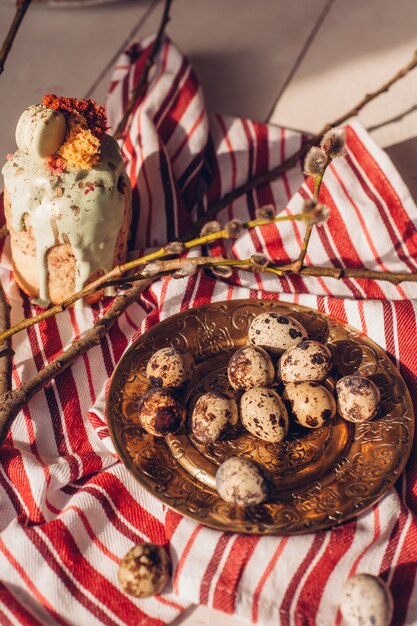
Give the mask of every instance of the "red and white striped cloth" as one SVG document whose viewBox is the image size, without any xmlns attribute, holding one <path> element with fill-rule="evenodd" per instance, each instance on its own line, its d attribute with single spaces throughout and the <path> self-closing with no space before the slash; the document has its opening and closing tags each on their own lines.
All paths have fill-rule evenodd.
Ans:
<svg viewBox="0 0 417 626">
<path fill-rule="evenodd" d="M 384 282 L 297 277 L 278 278 L 238 272 L 228 281 L 215 281 L 202 274 L 183 280 L 162 279 L 145 292 L 140 302 L 131 306 L 104 340 L 30 402 L 15 421 L 0 455 L 0 624 L 8 625 L 156 626 L 169 623 L 192 603 L 205 604 L 260 624 L 287 626 L 332 626 L 341 622 L 337 606 L 345 579 L 356 571 L 378 574 L 388 581 L 395 598 L 394 626 L 417 624 L 417 456 L 414 451 L 402 479 L 366 514 L 335 530 L 288 538 L 245 536 L 218 533 L 179 516 L 143 490 L 114 456 L 104 417 L 104 389 L 113 369 L 127 347 L 143 331 L 176 312 L 212 301 L 251 297 L 297 302 L 326 312 L 361 329 L 385 350 L 400 368 L 413 397 L 417 398 L 416 308 L 417 288 L 411 283 L 394 286 Z M 189 64 L 170 41 L 166 41 L 150 74 L 148 92 L 134 114 L 122 148 L 134 189 L 134 247 L 138 252 L 176 238 L 215 199 L 252 176 L 281 162 L 298 148 L 302 139 L 297 133 L 243 119 L 206 115 L 202 92 Z M 327 224 L 313 231 L 307 261 L 315 264 L 409 271 L 417 271 L 417 209 L 394 166 L 356 121 L 347 126 L 347 157 L 336 160 L 326 173 L 321 199 L 332 208 Z M 31 377 L 98 318 L 110 301 L 83 310 L 70 310 L 14 337 L 14 385 Z M 142 539 L 168 544 L 174 564 L 172 591 L 146 600 L 136 600 L 122 593 L 116 579 L 119 560 L 128 549 Z M 245 257 L 256 251 L 281 262 L 297 257 L 303 234 L 303 224 L 289 222 L 248 231 L 235 244 L 212 244 L 210 252 Z M 272 184 L 257 188 L 220 213 L 219 220 L 253 217 L 258 206 L 271 203 L 286 213 L 298 212 L 304 197 L 311 195 L 311 184 L 304 183 L 300 167 L 295 167 Z M 115 68 L 108 99 L 109 120 L 114 128 L 126 104 L 131 88 L 140 75 L 152 42 L 146 39 L 123 55 Z M 17 289 L 11 271 L 8 239 L 1 248 L 0 275 L 12 304 L 12 323 L 38 311 Z"/>
</svg>

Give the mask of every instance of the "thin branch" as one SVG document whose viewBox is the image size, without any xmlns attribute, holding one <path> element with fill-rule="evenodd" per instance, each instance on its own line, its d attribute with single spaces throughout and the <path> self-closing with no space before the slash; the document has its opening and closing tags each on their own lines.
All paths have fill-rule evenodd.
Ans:
<svg viewBox="0 0 417 626">
<path fill-rule="evenodd" d="M 313 229 L 315 223 L 310 223 L 312 224 L 307 224 L 306 232 L 305 233 L 299 255 L 295 262 L 291 265 L 293 266 L 294 272 L 299 272 L 302 267 L 303 267 L 305 258 Z M 314 199 L 318 199 L 325 171 L 332 160 L 328 157 L 323 167 L 322 173 L 319 175 L 314 177 L 314 191 L 313 195 Z"/>
<path fill-rule="evenodd" d="M 198 269 L 208 269 L 219 266 L 228 267 L 259 273 L 263 272 L 272 273 L 281 277 L 297 274 L 310 276 L 334 278 L 338 280 L 344 278 L 367 279 L 390 282 L 395 285 L 405 282 L 417 282 L 417 273 L 380 271 L 363 268 L 346 268 L 311 266 L 304 266 L 299 270 L 294 269 L 294 263 L 280 265 L 271 263 L 262 267 L 257 263 L 256 254 L 248 259 L 231 259 L 220 257 L 204 257 L 180 258 L 165 260 L 159 260 L 152 264 L 152 278 L 156 279 L 171 274 L 184 267 L 193 264 Z M 125 281 L 143 280 L 143 275 L 137 274 L 112 284 L 121 284 Z"/>
<path fill-rule="evenodd" d="M 158 31 L 148 58 L 145 65 L 143 72 L 137 84 L 132 93 L 125 111 L 114 133 L 114 137 L 117 139 L 121 139 L 126 126 L 129 120 L 131 114 L 138 100 L 141 96 L 146 87 L 149 73 L 155 61 L 156 56 L 161 46 L 166 26 L 170 19 L 170 8 L 173 0 L 165 0 L 165 5 Z"/>
<path fill-rule="evenodd" d="M 397 285 L 403 282 L 417 282 L 417 273 L 399 272 L 392 272 L 372 270 L 365 268 L 341 268 L 309 266 L 304 266 L 299 273 L 306 276 L 327 277 L 338 279 L 347 278 L 364 279 L 389 282 L 392 284 Z"/>
<path fill-rule="evenodd" d="M 116 297 L 107 311 L 97 323 L 80 338 L 73 341 L 70 347 L 41 370 L 32 378 L 17 388 L 1 396 L 0 417 L 0 446 L 3 442 L 14 420 L 23 406 L 38 392 L 45 386 L 74 363 L 78 357 L 99 343 L 119 317 L 131 304 L 137 300 L 140 294 L 152 281 L 148 280 L 140 283 Z"/>
<path fill-rule="evenodd" d="M 118 265 L 109 272 L 89 284 L 60 303 L 44 310 L 36 316 L 25 318 L 9 329 L 0 332 L 0 343 L 9 337 L 25 329 L 60 313 L 64 311 L 78 301 L 109 286 L 118 285 L 127 281 L 121 279 L 130 272 L 161 258 L 174 255 L 169 243 L 156 251 L 134 260 Z M 179 253 L 217 240 L 228 238 L 227 229 L 222 229 L 190 240 L 180 245 Z M 305 213 L 292 215 L 278 216 L 268 220 L 264 219 L 251 220 L 241 225 L 242 229 L 249 229 L 257 226 L 291 220 L 303 220 L 309 217 Z"/>
<path fill-rule="evenodd" d="M 197 233 L 205 223 L 215 217 L 220 211 L 228 206 L 238 198 L 255 188 L 269 183 L 281 176 L 284 172 L 296 165 L 307 153 L 311 147 L 317 144 L 325 133 L 330 129 L 341 125 L 350 118 L 355 116 L 369 103 L 380 95 L 387 91 L 397 82 L 405 76 L 417 66 L 417 50 L 408 64 L 400 70 L 379 88 L 363 97 L 362 100 L 346 113 L 330 123 L 325 124 L 319 133 L 306 140 L 304 144 L 294 153 L 279 165 L 266 172 L 253 177 L 243 184 L 223 196 L 209 205 L 205 213 L 187 232 L 184 236 L 185 240 Z"/>
<path fill-rule="evenodd" d="M 0 50 L 0 74 L 4 71 L 4 67 L 8 56 L 22 21 L 30 5 L 32 0 L 17 0 L 16 5 L 16 11 L 8 32 Z"/>
<path fill-rule="evenodd" d="M 146 277 L 149 276 L 159 275 L 159 272 L 169 273 L 187 265 L 188 266 L 206 266 L 220 264 L 224 262 L 224 258 L 220 256 L 213 257 L 209 256 L 204 257 L 177 258 L 166 260 L 161 260 L 145 266 L 142 275 Z M 152 273 L 146 270 L 152 266 L 153 266 Z"/>
<path fill-rule="evenodd" d="M 11 389 L 12 360 L 11 339 L 7 338 L 0 346 L 0 397 Z M 0 280 L 0 332 L 4 332 L 10 328 L 10 307 L 5 294 L 2 282 Z"/>
</svg>

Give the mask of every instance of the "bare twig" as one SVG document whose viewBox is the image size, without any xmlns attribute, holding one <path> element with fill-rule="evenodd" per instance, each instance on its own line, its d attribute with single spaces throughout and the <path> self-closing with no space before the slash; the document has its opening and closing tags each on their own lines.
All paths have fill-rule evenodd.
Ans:
<svg viewBox="0 0 417 626">
<path fill-rule="evenodd" d="M 0 397 L 11 389 L 12 358 L 11 339 L 7 338 L 0 346 Z M 0 280 L 0 332 L 8 330 L 10 326 L 10 306 L 7 300 L 2 283 Z"/>
<path fill-rule="evenodd" d="M 400 70 L 379 88 L 363 97 L 354 107 L 347 112 L 331 122 L 324 125 L 320 132 L 305 141 L 299 149 L 279 165 L 266 172 L 253 177 L 243 184 L 223 196 L 209 205 L 205 213 L 187 232 L 184 236 L 184 240 L 190 238 L 194 233 L 198 232 L 205 223 L 215 217 L 220 211 L 228 206 L 238 198 L 255 188 L 269 183 L 281 176 L 284 172 L 297 164 L 307 153 L 312 146 L 318 144 L 324 134 L 330 129 L 341 125 L 350 118 L 357 115 L 365 106 L 380 95 L 387 91 L 397 82 L 405 76 L 417 66 L 417 50 L 410 61 Z"/>
<path fill-rule="evenodd" d="M 328 267 L 304 266 L 299 273 L 306 276 L 327 277 L 338 279 L 346 278 L 363 279 L 389 282 L 392 284 L 397 285 L 403 282 L 417 282 L 417 273 L 399 272 L 392 272 L 372 270 L 364 268 L 342 268 Z M 276 273 L 281 274 L 278 270 Z"/>
<path fill-rule="evenodd" d="M 119 317 L 133 302 L 137 300 L 140 294 L 152 281 L 148 280 L 140 283 L 116 297 L 108 310 L 99 321 L 80 338 L 74 341 L 68 349 L 50 363 L 35 376 L 17 388 L 1 396 L 0 417 L 0 445 L 2 444 L 14 419 L 26 403 L 47 384 L 73 364 L 78 357 L 94 346 L 98 345 L 102 339 Z"/>
<path fill-rule="evenodd" d="M 125 111 L 114 133 L 114 137 L 118 139 L 122 138 L 126 126 L 129 120 L 131 114 L 138 100 L 141 96 L 146 87 L 149 73 L 155 61 L 156 56 L 162 43 L 166 26 L 170 19 L 170 8 L 173 0 L 165 0 L 165 5 L 158 31 L 148 58 L 145 65 L 143 72 L 139 80 L 132 93 Z"/>
<path fill-rule="evenodd" d="M 272 273 L 282 277 L 290 275 L 299 274 L 310 276 L 334 278 L 338 280 L 344 278 L 367 279 L 390 282 L 395 285 L 405 282 L 417 282 L 417 273 L 399 272 L 392 272 L 372 270 L 365 268 L 345 268 L 310 266 L 304 266 L 299 270 L 294 269 L 294 264 L 292 263 L 282 265 L 274 264 L 269 264 L 261 268 L 254 257 L 242 260 L 217 257 L 196 257 L 194 258 L 182 258 L 172 259 L 168 261 L 161 260 L 157 262 L 158 272 L 151 276 L 155 279 L 176 271 L 192 261 L 195 265 L 201 269 L 208 269 L 218 266 L 231 267 L 237 269 L 245 270 L 258 273 L 263 272 Z M 140 278 L 140 276 L 133 276 L 128 279 L 133 280 Z"/>
<path fill-rule="evenodd" d="M 10 27 L 0 50 L 0 74 L 4 71 L 4 67 L 8 56 L 22 21 L 31 3 L 31 0 L 17 0 L 16 5 L 16 11 Z"/>
</svg>

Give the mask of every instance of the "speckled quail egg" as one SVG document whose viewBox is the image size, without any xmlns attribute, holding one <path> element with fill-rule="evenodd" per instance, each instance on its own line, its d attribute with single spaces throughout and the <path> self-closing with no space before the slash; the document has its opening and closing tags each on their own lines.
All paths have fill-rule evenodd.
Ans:
<svg viewBox="0 0 417 626">
<path fill-rule="evenodd" d="M 358 423 L 364 422 L 374 417 L 378 409 L 380 400 L 380 393 L 378 387 L 369 379 L 360 375 L 349 375 L 340 379 L 336 384 L 337 400 L 337 406 L 340 416 L 347 421 Z"/>
<path fill-rule="evenodd" d="M 191 429 L 196 439 L 203 443 L 209 443 L 215 441 L 228 431 L 229 428 L 237 423 L 238 417 L 238 408 L 235 400 L 226 394 L 216 391 L 212 391 L 204 394 L 198 398 L 193 411 L 191 421 Z"/>
<path fill-rule="evenodd" d="M 123 590 L 127 593 L 136 597 L 143 598 L 148 597 L 161 592 L 166 585 L 170 577 L 170 559 L 165 549 L 161 546 L 150 543 L 145 543 L 134 546 L 123 558 L 120 564 L 118 572 L 118 580 Z"/>
<path fill-rule="evenodd" d="M 153 354 L 148 362 L 146 369 L 146 375 L 153 386 L 157 387 L 174 388 L 179 388 L 192 379 L 194 364 L 192 356 L 184 350 L 170 347 L 166 347 L 159 350 Z"/>
<path fill-rule="evenodd" d="M 257 437 L 269 442 L 279 442 L 283 440 L 288 432 L 289 421 L 286 408 L 278 394 L 273 390 L 263 387 L 258 387 L 247 390 L 242 396 L 240 405 L 241 411 L 241 421 L 247 430 Z"/>
<path fill-rule="evenodd" d="M 232 387 L 237 390 L 241 389 L 246 390 L 254 387 L 267 386 L 273 383 L 275 376 L 275 369 L 270 357 L 266 351 L 260 347 L 250 346 L 246 346 L 237 350 L 230 359 L 228 367 L 228 375 L 229 381 Z"/>
<path fill-rule="evenodd" d="M 300 342 L 308 338 L 308 333 L 302 325 L 291 317 L 273 312 L 265 312 L 255 317 L 249 326 L 248 335 L 249 342 L 254 345 L 260 346 L 273 354 L 279 354 Z"/>
<path fill-rule="evenodd" d="M 282 356 L 279 362 L 278 373 L 284 383 L 309 381 L 320 382 L 324 380 L 330 371 L 331 365 L 331 354 L 329 349 L 324 345 L 318 342 L 306 340 L 299 343 L 286 351 Z"/>
<path fill-rule="evenodd" d="M 315 382 L 301 382 L 299 383 L 288 383 L 285 388 L 283 399 L 289 403 L 291 407 L 291 412 L 296 422 L 305 427 L 310 428 L 319 428 L 335 416 L 336 410 L 336 402 L 330 391 L 321 385 Z"/>
<path fill-rule="evenodd" d="M 387 626 L 391 623 L 393 612 L 393 602 L 392 595 L 390 590 L 383 580 L 375 576 L 368 574 L 358 574 L 349 578 L 343 589 L 340 608 L 346 626 Z"/>
<path fill-rule="evenodd" d="M 146 392 L 139 402 L 138 409 L 138 418 L 143 428 L 149 433 L 155 436 L 162 436 L 176 432 L 180 429 L 184 422 L 186 414 L 185 408 L 181 404 L 168 389 L 153 388 Z"/>
<path fill-rule="evenodd" d="M 222 499 L 231 504 L 235 504 L 241 506 L 249 506 L 258 504 L 264 501 L 269 497 L 271 490 L 271 484 L 264 470 L 257 464 L 245 458 L 234 457 L 230 457 L 219 466 L 216 475 L 216 487 L 219 494 Z"/>
</svg>

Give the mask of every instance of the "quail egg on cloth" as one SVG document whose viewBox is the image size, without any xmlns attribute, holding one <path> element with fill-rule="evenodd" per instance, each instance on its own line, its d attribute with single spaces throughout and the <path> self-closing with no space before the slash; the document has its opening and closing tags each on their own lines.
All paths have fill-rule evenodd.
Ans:
<svg viewBox="0 0 417 626">
<path fill-rule="evenodd" d="M 146 392 L 139 402 L 138 409 L 138 419 L 143 428 L 149 433 L 155 436 L 162 436 L 177 432 L 184 423 L 186 415 L 186 410 L 170 391 L 166 389 L 154 388 Z"/>
<path fill-rule="evenodd" d="M 167 347 L 159 350 L 153 354 L 147 364 L 146 371 L 146 376 L 154 387 L 179 388 L 190 381 L 193 375 L 194 363 L 192 356 L 186 350 Z"/>
<path fill-rule="evenodd" d="M 380 393 L 378 387 L 369 379 L 360 375 L 349 375 L 340 379 L 336 385 L 338 411 L 341 417 L 349 422 L 359 423 L 367 421 L 373 418 L 378 410 L 380 399 Z"/>
<path fill-rule="evenodd" d="M 216 391 L 212 391 L 204 394 L 198 398 L 193 411 L 191 421 L 191 429 L 196 439 L 203 443 L 208 443 L 213 442 L 220 438 L 229 428 L 237 423 L 238 417 L 238 408 L 235 400 L 226 394 Z"/>
<path fill-rule="evenodd" d="M 271 489 L 271 485 L 264 470 L 257 464 L 245 458 L 234 457 L 230 457 L 219 466 L 216 475 L 216 488 L 221 498 L 231 504 L 235 504 L 241 506 L 249 506 L 258 504 L 264 501 L 269 497 Z"/>
<path fill-rule="evenodd" d="M 254 345 L 260 346 L 273 354 L 279 354 L 303 340 L 308 339 L 308 333 L 302 325 L 291 317 L 273 312 L 266 312 L 258 315 L 253 319 L 249 327 L 248 334 L 249 342 Z"/>
<path fill-rule="evenodd" d="M 267 386 L 273 383 L 275 376 L 275 368 L 268 353 L 262 348 L 254 346 L 246 346 L 237 350 L 230 359 L 228 367 L 228 376 L 231 386 L 236 390 L 245 390 L 254 387 Z"/>
<path fill-rule="evenodd" d="M 298 383 L 288 383 L 285 388 L 283 399 L 290 404 L 292 413 L 296 422 L 305 427 L 310 428 L 318 428 L 322 426 L 329 420 L 334 418 L 336 411 L 336 402 L 330 391 L 321 385 L 315 382 L 302 382 Z"/>
<path fill-rule="evenodd" d="M 346 626 L 387 626 L 391 623 L 393 612 L 393 602 L 392 595 L 390 590 L 383 580 L 375 576 L 368 574 L 358 574 L 349 578 L 343 589 L 340 606 L 340 609 Z"/>
<path fill-rule="evenodd" d="M 331 354 L 329 349 L 324 345 L 315 341 L 306 340 L 299 343 L 286 351 L 282 356 L 279 362 L 278 373 L 284 383 L 311 381 L 320 382 L 324 380 L 328 374 L 331 368 Z"/>
<path fill-rule="evenodd" d="M 286 408 L 279 395 L 274 391 L 270 389 L 262 387 L 257 387 L 248 390 L 242 396 L 240 405 L 241 411 L 241 421 L 247 430 L 260 439 L 270 442 L 276 443 L 282 441 L 288 433 L 289 422 Z"/>
<path fill-rule="evenodd" d="M 166 585 L 170 577 L 170 559 L 165 549 L 161 546 L 150 543 L 143 543 L 135 546 L 130 550 L 126 554 L 121 561 L 118 572 L 118 580 L 123 590 L 127 593 L 136 597 L 143 598 L 152 596 L 161 592 Z"/>
</svg>

